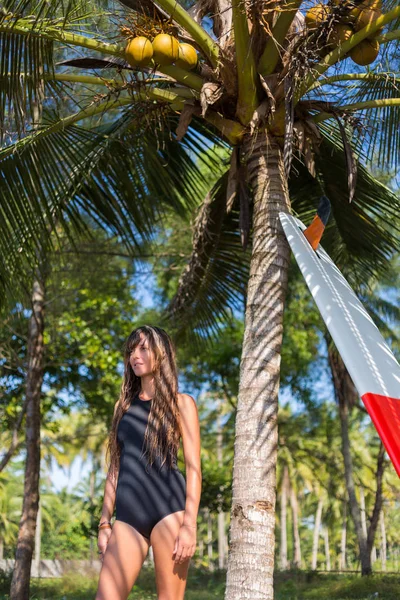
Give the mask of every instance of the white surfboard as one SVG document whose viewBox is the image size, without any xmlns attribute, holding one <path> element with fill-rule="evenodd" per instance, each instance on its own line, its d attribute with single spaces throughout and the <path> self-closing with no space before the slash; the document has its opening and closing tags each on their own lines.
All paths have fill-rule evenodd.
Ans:
<svg viewBox="0 0 400 600">
<path fill-rule="evenodd" d="M 281 211 L 279 215 L 284 231 L 304 278 L 356 388 L 361 397 L 399 476 L 400 476 L 400 366 L 381 334 L 362 304 L 340 271 L 320 245 L 314 250 L 304 235 L 305 225 L 298 219 Z"/>
</svg>

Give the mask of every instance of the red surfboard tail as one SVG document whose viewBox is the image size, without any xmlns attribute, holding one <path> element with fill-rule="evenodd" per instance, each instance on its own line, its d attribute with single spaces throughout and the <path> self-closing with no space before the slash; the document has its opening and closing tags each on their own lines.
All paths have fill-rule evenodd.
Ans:
<svg viewBox="0 0 400 600">
<path fill-rule="evenodd" d="M 371 393 L 365 393 L 362 397 L 365 406 L 386 449 L 399 477 L 400 477 L 400 398 L 393 398 Z"/>
</svg>

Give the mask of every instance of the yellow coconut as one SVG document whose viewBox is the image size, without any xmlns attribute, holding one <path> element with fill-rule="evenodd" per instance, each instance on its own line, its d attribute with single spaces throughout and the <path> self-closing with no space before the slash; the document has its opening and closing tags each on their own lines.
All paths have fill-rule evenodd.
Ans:
<svg viewBox="0 0 400 600">
<path fill-rule="evenodd" d="M 379 17 L 382 15 L 382 11 L 377 8 L 375 9 L 368 9 L 359 11 L 359 12 L 355 19 L 354 24 L 356 31 L 358 31 L 363 28 L 372 23 Z M 385 27 L 382 27 L 368 37 L 368 39 L 373 39 L 380 35 Z"/>
<path fill-rule="evenodd" d="M 156 63 L 162 65 L 170 65 L 178 59 L 179 53 L 179 43 L 177 39 L 170 35 L 166 34 L 158 34 L 154 39 L 152 43 L 153 51 L 153 58 Z"/>
<path fill-rule="evenodd" d="M 382 10 L 382 0 L 363 0 L 365 1 L 360 4 L 358 4 L 358 8 L 362 10 L 365 10 L 369 9 L 374 10 Z"/>
<path fill-rule="evenodd" d="M 138 36 L 129 41 L 125 49 L 125 56 L 128 63 L 133 66 L 145 66 L 149 64 L 153 56 L 153 48 L 151 43 L 146 37 L 142 36 Z"/>
<path fill-rule="evenodd" d="M 354 26 L 357 31 L 362 29 L 376 20 L 376 19 L 383 14 L 380 10 L 367 9 L 359 11 L 358 15 L 355 20 Z"/>
<path fill-rule="evenodd" d="M 307 11 L 305 19 L 307 28 L 311 30 L 316 29 L 326 20 L 329 15 L 329 10 L 327 6 L 323 4 L 317 4 Z"/>
<path fill-rule="evenodd" d="M 176 66 L 177 66 L 186 70 L 191 70 L 195 68 L 198 60 L 197 53 L 194 47 L 187 43 L 179 43 L 179 54 L 178 58 L 175 62 Z"/>
<path fill-rule="evenodd" d="M 338 23 L 334 27 L 329 35 L 328 40 L 329 44 L 334 47 L 344 43 L 353 35 L 354 31 L 350 26 L 346 24 L 342 24 Z"/>
<path fill-rule="evenodd" d="M 365 66 L 370 64 L 375 61 L 379 53 L 379 43 L 375 40 L 365 39 L 352 49 L 349 54 L 353 61 L 357 64 L 361 66 Z"/>
</svg>

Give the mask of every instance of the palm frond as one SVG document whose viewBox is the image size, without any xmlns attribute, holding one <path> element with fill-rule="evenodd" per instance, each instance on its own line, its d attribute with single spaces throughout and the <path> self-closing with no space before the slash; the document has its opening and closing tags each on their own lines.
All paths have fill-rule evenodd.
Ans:
<svg viewBox="0 0 400 600">
<path fill-rule="evenodd" d="M 394 324 L 400 321 L 400 311 L 398 306 L 381 297 L 372 295 L 364 295 L 361 299 L 367 308 L 375 323 L 386 338 L 399 343 L 400 341 L 399 335 L 396 332 L 390 325 L 391 320 Z"/>
<path fill-rule="evenodd" d="M 11 135 L 16 128 L 19 137 L 26 133 L 26 126 L 27 120 L 38 122 L 40 118 L 40 109 L 44 96 L 44 74 L 53 74 L 53 42 L 36 37 L 25 38 L 14 33 L 0 32 L 0 52 L 2 56 L 0 63 L 0 141 L 1 145 L 6 134 Z"/>
<path fill-rule="evenodd" d="M 189 131 L 182 143 L 176 143 L 171 134 L 178 118 L 162 112 L 155 113 L 153 122 L 149 121 L 148 106 L 133 105 L 114 121 L 91 130 L 71 125 L 60 131 L 17 142 L 13 152 L 0 161 L 0 173 L 3 183 L 0 190 L 1 234 L 0 247 L 3 263 L 0 267 L 1 286 L 12 293 L 16 273 L 26 272 L 26 264 L 36 265 L 36 251 L 39 246 L 51 248 L 51 231 L 57 232 L 57 226 L 62 225 L 72 245 L 74 232 L 90 234 L 82 224 L 81 214 L 86 213 L 101 226 L 119 236 L 132 253 L 139 250 L 138 236 L 150 238 L 162 217 L 163 208 L 171 208 L 183 216 L 196 205 L 196 190 L 204 184 L 204 177 L 195 159 L 215 138 L 204 126 L 200 132 Z M 159 119 L 158 128 L 153 124 Z M 160 111 L 160 107 L 154 107 L 154 111 Z"/>
<path fill-rule="evenodd" d="M 353 202 L 349 204 L 348 199 L 346 166 L 342 148 L 340 142 L 325 135 L 322 130 L 322 141 L 315 159 L 319 180 L 313 178 L 301 162 L 295 162 L 297 174 L 292 176 L 289 181 L 293 209 L 306 224 L 310 223 L 314 215 L 322 188 L 331 201 L 332 214 L 321 243 L 353 287 L 359 290 L 369 279 L 374 279 L 384 273 L 393 254 L 399 251 L 400 244 L 399 239 L 400 222 L 398 217 L 400 206 L 400 202 L 394 193 L 374 178 L 362 164 L 358 164 L 358 179 Z M 312 209 L 313 199 L 315 203 Z"/>
<path fill-rule="evenodd" d="M 174 330 L 177 338 L 188 336 L 199 348 L 211 342 L 213 337 L 217 337 L 221 329 L 232 317 L 232 310 L 236 307 L 242 309 L 246 291 L 251 251 L 242 249 L 239 228 L 239 211 L 234 207 L 227 215 L 226 210 L 226 191 L 228 180 L 228 161 L 226 171 L 218 180 L 206 196 L 199 209 L 194 225 L 192 253 L 179 281 L 178 289 L 165 314 L 166 319 Z"/>
<path fill-rule="evenodd" d="M 358 122 L 357 133 L 353 138 L 353 144 L 355 152 L 363 155 L 363 159 L 371 165 L 373 160 L 376 166 L 384 168 L 392 167 L 397 169 L 400 163 L 400 106 L 384 106 L 377 108 L 369 108 L 352 112 L 350 117 Z M 350 72 L 336 73 L 323 84 L 323 79 L 310 93 L 310 97 L 327 100 L 328 99 L 337 106 L 352 105 L 373 100 L 397 98 L 400 96 L 400 70 L 382 70 L 381 64 L 377 68 L 366 73 L 358 73 L 352 68 Z M 390 62 L 392 67 L 397 64 L 394 60 Z M 349 79 L 342 79 L 347 75 Z M 327 127 L 331 127 L 330 123 Z"/>
<path fill-rule="evenodd" d="M 362 124 L 361 135 L 357 136 L 356 150 L 364 147 L 367 160 L 370 164 L 373 160 L 377 167 L 387 167 L 389 163 L 396 170 L 400 163 L 400 110 L 398 106 L 387 106 L 380 109 L 366 109 L 356 115 Z M 386 72 L 381 74 L 374 72 L 375 78 L 362 80 L 350 93 L 343 96 L 345 104 L 350 104 L 378 99 L 398 98 L 400 94 L 400 72 Z"/>
<path fill-rule="evenodd" d="M 96 57 L 92 57 L 88 56 L 90 57 L 75 58 L 63 60 L 56 63 L 56 66 L 69 66 L 78 67 L 82 69 L 106 69 L 113 68 L 118 69 L 122 68 L 134 71 L 136 67 L 132 67 L 127 61 L 122 58 L 109 56 L 108 58 Z"/>
<path fill-rule="evenodd" d="M 289 182 L 293 211 L 308 225 L 314 217 L 322 187 L 332 202 L 332 216 L 321 243 L 357 291 L 383 274 L 393 253 L 398 251 L 400 222 L 397 217 L 400 206 L 400 202 L 390 190 L 372 177 L 363 165 L 359 165 L 358 181 L 352 205 L 348 201 L 347 176 L 345 160 L 339 134 L 334 141 L 324 135 L 319 152 L 315 158 L 320 179 L 314 179 L 303 164 L 295 160 Z M 251 251 L 242 252 L 238 233 L 239 215 L 234 213 L 234 221 L 230 222 L 225 212 L 228 171 L 218 181 L 202 204 L 194 229 L 192 254 L 182 274 L 177 292 L 166 313 L 171 327 L 175 327 L 181 336 L 190 336 L 200 345 L 212 340 L 228 317 L 227 311 L 233 302 L 244 301 Z M 229 272 L 229 262 L 236 267 Z"/>
<path fill-rule="evenodd" d="M 15 130 L 20 138 L 26 133 L 26 125 L 28 121 L 39 122 L 38 106 L 46 103 L 45 87 L 47 79 L 54 76 L 56 55 L 63 52 L 60 42 L 60 34 L 65 31 L 82 33 L 86 31 L 88 24 L 92 27 L 94 18 L 101 16 L 100 3 L 94 3 L 89 0 L 41 0 L 37 3 L 28 1 L 19 2 L 15 0 L 5 3 L 4 9 L 0 14 L 0 48 L 1 59 L 0 64 L 0 143 L 3 143 L 4 134 L 11 137 Z M 40 34 L 43 29 L 54 31 L 54 40 Z M 59 98 L 64 94 L 61 86 L 51 88 L 53 93 L 59 91 Z M 104 34 L 112 27 L 111 20 Z"/>
<path fill-rule="evenodd" d="M 168 14 L 158 6 L 157 6 L 150 0 L 119 0 L 122 5 L 134 11 L 139 13 L 143 13 L 153 18 L 156 18 L 160 20 L 167 20 L 170 18 Z"/>
<path fill-rule="evenodd" d="M 28 17 L 33 18 L 35 23 L 41 20 L 63 17 L 68 21 L 71 15 L 78 13 L 83 14 L 87 14 L 90 10 L 93 13 L 96 8 L 101 6 L 101 0 L 94 2 L 90 0 L 4 0 L 3 5 L 3 10 L 0 16 L 0 22 L 4 19 L 10 19 L 10 15 L 14 18 Z"/>
</svg>

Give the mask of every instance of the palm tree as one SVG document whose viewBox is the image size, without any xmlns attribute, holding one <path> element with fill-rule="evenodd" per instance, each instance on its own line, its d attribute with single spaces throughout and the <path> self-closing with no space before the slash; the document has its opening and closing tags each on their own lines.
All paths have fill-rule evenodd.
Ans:
<svg viewBox="0 0 400 600">
<path fill-rule="evenodd" d="M 383 1 L 384 13 L 342 42 L 331 45 L 339 24 L 349 19 L 362 1 L 330 2 L 326 18 L 304 21 L 304 10 L 313 3 L 296 0 L 251 3 L 227 2 L 201 2 L 187 11 L 174 0 L 143 1 L 122 0 L 128 11 L 101 2 L 70 2 L 64 7 L 56 0 L 42 0 L 36 3 L 8 0 L 0 17 L 2 51 L 7 60 L 2 60 L 2 133 L 8 143 L 0 153 L 2 221 L 0 279 L 3 289 L 17 293 L 23 279 L 15 276 L 37 264 L 36 249 L 48 245 L 57 222 L 70 234 L 84 229 L 81 216 L 85 211 L 135 249 L 137 232 L 148 240 L 157 229 L 166 206 L 183 215 L 200 205 L 193 238 L 194 250 L 170 309 L 171 323 L 184 323 L 196 341 L 216 333 L 229 304 L 245 295 L 246 311 L 237 408 L 229 555 L 226 594 L 231 599 L 249 597 L 273 598 L 273 588 L 277 419 L 282 325 L 290 251 L 280 225 L 279 212 L 294 211 L 307 222 L 312 217 L 321 188 L 331 198 L 334 216 L 324 244 L 339 267 L 351 259 L 353 280 L 362 280 L 371 270 L 380 273 L 398 244 L 392 222 L 400 203 L 388 189 L 374 180 L 362 164 L 375 152 L 396 164 L 398 157 L 398 139 L 389 133 L 398 125 L 400 103 L 394 66 L 387 72 L 354 69 L 348 54 L 373 35 L 389 60 L 398 45 L 400 9 L 394 0 Z M 151 39 L 162 31 L 195 46 L 200 57 L 196 73 L 175 65 L 131 67 L 126 60 L 126 40 L 140 33 Z M 208 190 L 194 156 L 216 142 L 232 148 L 230 163 L 213 188 Z M 44 103 L 41 130 L 26 134 L 25 122 L 37 117 L 37 100 L 42 86 L 53 99 Z M 65 64 L 83 69 L 117 69 L 111 78 L 63 72 Z M 202 17 L 213 15 L 213 34 L 202 26 Z M 55 55 L 67 46 L 67 62 L 56 64 Z M 386 117 L 371 131 L 367 122 L 380 114 Z M 355 185 L 356 155 L 359 159 L 357 189 Z M 87 55 L 72 57 L 73 47 Z M 70 84 L 81 86 L 75 98 Z M 171 130 L 177 128 L 178 140 L 172 138 Z M 245 252 L 251 236 L 251 252 Z"/>
</svg>

